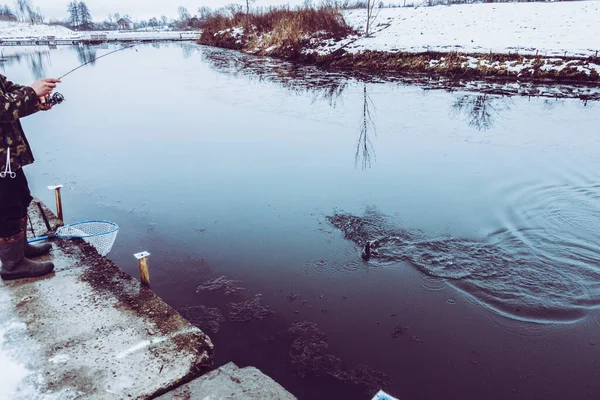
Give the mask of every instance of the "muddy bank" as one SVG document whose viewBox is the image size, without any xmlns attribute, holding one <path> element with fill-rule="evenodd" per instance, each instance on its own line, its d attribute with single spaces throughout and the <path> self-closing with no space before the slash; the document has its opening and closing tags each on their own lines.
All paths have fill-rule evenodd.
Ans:
<svg viewBox="0 0 600 400">
<path fill-rule="evenodd" d="M 600 57 L 577 58 L 573 57 L 546 57 L 539 55 L 531 55 L 484 53 L 433 52 L 373 51 L 350 52 L 345 49 L 351 41 L 334 51 L 322 50 L 328 47 L 335 48 L 346 39 L 338 34 L 334 35 L 321 34 L 310 38 L 306 37 L 296 42 L 277 45 L 262 45 L 268 42 L 262 38 L 273 34 L 269 32 L 258 35 L 253 32 L 248 33 L 242 28 L 229 28 L 221 31 L 202 35 L 198 43 L 215 47 L 237 50 L 249 54 L 274 57 L 306 65 L 313 65 L 330 70 L 365 72 L 380 74 L 397 74 L 437 76 L 453 79 L 482 79 L 487 81 L 576 84 L 600 86 Z"/>
</svg>

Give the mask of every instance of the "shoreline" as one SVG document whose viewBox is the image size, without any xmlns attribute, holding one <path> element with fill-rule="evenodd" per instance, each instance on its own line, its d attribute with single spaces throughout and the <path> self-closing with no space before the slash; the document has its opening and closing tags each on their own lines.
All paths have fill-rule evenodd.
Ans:
<svg viewBox="0 0 600 400">
<path fill-rule="evenodd" d="M 376 75 L 396 74 L 419 75 L 457 79 L 483 80 L 497 82 L 513 82 L 571 84 L 583 85 L 600 88 L 600 57 L 558 57 L 532 56 L 516 54 L 497 54 L 445 52 L 389 52 L 369 50 L 357 53 L 350 53 L 341 48 L 329 54 L 320 54 L 311 48 L 310 40 L 303 40 L 300 48 L 250 49 L 245 44 L 253 41 L 250 37 L 231 30 L 226 30 L 208 40 L 201 38 L 197 44 L 239 51 L 249 55 L 272 57 L 307 66 L 315 66 L 328 70 L 367 72 Z"/>
</svg>

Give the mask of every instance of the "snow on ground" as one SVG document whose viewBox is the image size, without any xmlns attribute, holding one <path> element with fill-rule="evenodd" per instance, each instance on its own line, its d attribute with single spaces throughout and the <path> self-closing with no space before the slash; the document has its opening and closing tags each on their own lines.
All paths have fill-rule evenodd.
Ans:
<svg viewBox="0 0 600 400">
<path fill-rule="evenodd" d="M 422 52 L 427 51 L 474 53 L 501 53 L 538 54 L 544 56 L 575 56 L 594 56 L 600 48 L 599 36 L 600 32 L 600 1 L 584 1 L 580 2 L 538 3 L 492 3 L 412 8 L 376 9 L 372 37 L 355 37 L 336 43 L 330 42 L 319 48 L 319 53 L 326 54 L 346 45 L 346 51 L 353 53 L 365 50 Z M 366 23 L 366 9 L 344 11 L 345 22 L 362 33 Z"/>
<path fill-rule="evenodd" d="M 44 38 L 42 37 L 53 36 L 60 38 L 70 39 L 79 35 L 77 33 L 65 27 L 55 25 L 51 26 L 49 25 L 37 24 L 33 25 L 26 23 L 0 21 L 0 40 L 23 39 Z"/>
<path fill-rule="evenodd" d="M 93 31 L 77 32 L 61 26 L 54 26 L 39 24 L 33 25 L 25 23 L 15 22 L 6 22 L 0 21 L 0 40 L 6 41 L 17 40 L 44 40 L 49 36 L 54 36 L 56 40 L 68 40 L 85 39 L 90 40 L 93 35 L 106 35 L 107 40 L 132 39 L 157 40 L 180 39 L 195 39 L 199 37 L 199 32 L 189 31 L 162 31 L 158 30 L 152 31 Z"/>
</svg>

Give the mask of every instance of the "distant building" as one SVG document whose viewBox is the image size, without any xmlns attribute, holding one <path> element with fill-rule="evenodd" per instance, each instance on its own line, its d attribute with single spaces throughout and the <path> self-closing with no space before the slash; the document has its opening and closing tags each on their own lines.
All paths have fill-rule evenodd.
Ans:
<svg viewBox="0 0 600 400">
<path fill-rule="evenodd" d="M 193 17 L 189 20 L 188 25 L 190 27 L 195 28 L 199 28 L 200 26 L 200 21 L 197 17 Z"/>
<path fill-rule="evenodd" d="M 117 21 L 119 31 L 120 30 L 133 30 L 134 28 L 134 24 L 130 19 L 126 18 L 122 18 Z"/>
</svg>

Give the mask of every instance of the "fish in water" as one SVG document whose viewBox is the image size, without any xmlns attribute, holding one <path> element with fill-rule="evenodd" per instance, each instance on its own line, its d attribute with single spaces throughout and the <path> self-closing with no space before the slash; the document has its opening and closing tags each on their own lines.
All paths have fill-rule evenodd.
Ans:
<svg viewBox="0 0 600 400">
<path fill-rule="evenodd" d="M 364 247 L 362 252 L 361 257 L 364 261 L 369 261 L 372 257 L 376 257 L 380 254 L 375 250 L 379 247 L 380 243 L 380 239 L 376 239 L 378 240 L 367 241 L 367 242 Z"/>
<path fill-rule="evenodd" d="M 367 242 L 365 246 L 361 255 L 361 257 L 364 261 L 368 261 L 371 257 L 372 256 L 371 249 L 371 243 L 369 242 Z"/>
</svg>

